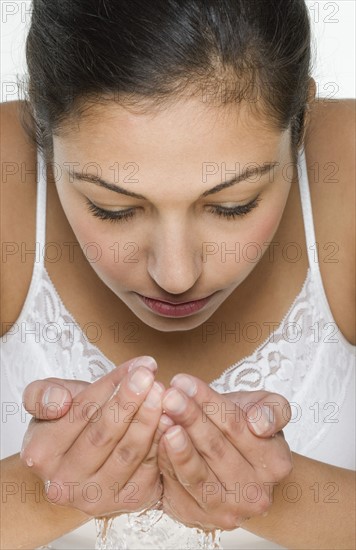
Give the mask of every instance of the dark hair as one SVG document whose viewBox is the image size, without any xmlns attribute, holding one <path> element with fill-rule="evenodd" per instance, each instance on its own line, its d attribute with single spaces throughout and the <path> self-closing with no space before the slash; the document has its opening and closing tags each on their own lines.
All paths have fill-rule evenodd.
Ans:
<svg viewBox="0 0 356 550">
<path fill-rule="evenodd" d="M 53 160 L 53 146 L 52 135 L 64 130 L 68 121 L 78 120 L 82 116 L 90 116 L 90 105 L 114 100 L 139 112 L 165 108 L 172 101 L 199 94 L 204 102 L 227 105 L 247 100 L 248 104 L 266 123 L 282 131 L 291 126 L 291 146 L 294 161 L 303 138 L 311 68 L 311 35 L 308 11 L 304 0 L 33 0 L 31 22 L 26 43 L 28 78 L 25 88 L 25 100 L 22 104 L 21 122 L 32 141 L 42 150 L 48 160 Z"/>
</svg>

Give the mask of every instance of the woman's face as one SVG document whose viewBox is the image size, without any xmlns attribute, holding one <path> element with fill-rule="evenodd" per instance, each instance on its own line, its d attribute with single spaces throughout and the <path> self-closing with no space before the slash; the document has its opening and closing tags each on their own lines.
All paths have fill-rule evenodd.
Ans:
<svg viewBox="0 0 356 550">
<path fill-rule="evenodd" d="M 132 114 L 114 102 L 102 107 L 92 107 L 92 117 L 84 119 L 66 135 L 54 136 L 54 178 L 62 206 L 81 247 L 98 276 L 143 323 L 162 332 L 191 330 L 206 322 L 257 265 L 278 227 L 288 196 L 291 178 L 286 178 L 287 165 L 292 162 L 289 130 L 281 133 L 270 130 L 258 119 L 251 116 L 243 104 L 230 108 L 209 106 L 196 99 L 189 99 L 154 115 Z M 174 302 L 186 302 L 211 296 L 203 309 L 186 311 L 180 316 L 153 311 L 138 295 Z M 264 168 L 264 172 L 249 176 L 241 181 L 212 192 L 217 186 L 240 176 L 247 170 Z M 113 190 L 80 178 L 81 176 L 101 179 L 111 185 Z M 130 215 L 125 219 L 102 219 L 125 211 Z M 237 207 L 237 215 L 226 217 L 217 213 Z M 88 200 L 96 206 L 89 209 Z"/>
</svg>

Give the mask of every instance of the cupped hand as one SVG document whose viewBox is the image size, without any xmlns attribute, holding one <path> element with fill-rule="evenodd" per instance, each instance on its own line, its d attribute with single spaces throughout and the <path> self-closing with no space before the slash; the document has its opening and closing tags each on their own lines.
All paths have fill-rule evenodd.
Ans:
<svg viewBox="0 0 356 550">
<path fill-rule="evenodd" d="M 291 418 L 290 404 L 281 395 L 267 392 L 238 392 L 227 394 L 219 394 L 198 378 L 180 373 L 171 382 L 172 387 L 165 391 L 162 401 L 164 412 L 177 424 L 168 429 L 160 440 L 158 450 L 158 464 L 163 476 L 164 487 L 163 508 L 168 515 L 190 527 L 198 527 L 208 530 L 216 529 L 231 530 L 240 526 L 245 519 L 266 513 L 272 504 L 273 486 L 287 476 L 292 470 L 291 452 L 281 431 Z"/>
<path fill-rule="evenodd" d="M 162 486 L 157 461 L 158 442 L 161 436 L 173 422 L 162 413 L 161 396 L 164 390 L 163 384 L 154 381 L 156 366 L 154 359 L 150 364 L 139 358 L 124 363 L 93 383 L 60 380 L 55 378 L 34 382 L 26 387 L 23 397 L 24 408 L 36 416 L 31 421 L 25 436 L 20 459 L 44 481 L 48 500 L 56 504 L 77 508 L 91 516 L 100 516 L 142 510 L 157 502 L 162 495 Z M 49 394 L 49 386 L 56 391 Z"/>
</svg>

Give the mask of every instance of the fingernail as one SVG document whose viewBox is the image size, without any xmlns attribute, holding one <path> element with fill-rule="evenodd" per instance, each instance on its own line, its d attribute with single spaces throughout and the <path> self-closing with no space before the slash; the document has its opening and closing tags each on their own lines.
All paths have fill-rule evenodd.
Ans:
<svg viewBox="0 0 356 550">
<path fill-rule="evenodd" d="M 171 418 L 164 414 L 162 414 L 159 421 L 158 428 L 160 434 L 164 434 L 170 427 L 174 426 L 174 422 Z"/>
<path fill-rule="evenodd" d="M 178 451 L 183 450 L 186 445 L 186 438 L 181 427 L 179 426 L 175 426 L 175 427 L 165 434 L 165 436 L 167 439 L 169 444 L 173 450 Z"/>
<path fill-rule="evenodd" d="M 111 396 L 109 399 L 109 401 L 113 399 L 116 396 L 120 389 L 121 383 L 119 383 L 116 387 Z"/>
<path fill-rule="evenodd" d="M 137 394 L 138 394 L 145 390 L 149 387 L 153 380 L 153 376 L 151 372 L 149 372 L 146 368 L 142 367 L 138 367 L 131 375 L 128 385 L 131 390 Z"/>
<path fill-rule="evenodd" d="M 159 381 L 157 381 L 157 383 L 162 389 L 162 391 L 165 391 L 166 389 L 163 383 Z"/>
<path fill-rule="evenodd" d="M 54 404 L 58 406 L 58 407 L 62 407 L 68 395 L 66 394 L 68 394 L 67 390 L 57 387 L 49 387 L 45 392 L 43 395 L 42 400 L 43 405 L 46 406 L 50 404 Z"/>
<path fill-rule="evenodd" d="M 151 389 L 145 399 L 143 403 L 143 405 L 149 408 L 154 409 L 160 406 L 161 404 L 161 397 L 163 393 L 162 389 L 157 382 L 154 382 L 154 383 Z"/>
<path fill-rule="evenodd" d="M 154 358 L 150 356 L 141 356 L 141 357 L 134 359 L 130 365 L 128 369 L 128 372 L 139 366 L 142 366 L 147 368 L 153 371 L 157 371 L 157 364 Z"/>
<path fill-rule="evenodd" d="M 166 426 L 172 426 L 174 425 L 174 421 L 168 416 L 164 414 L 162 414 L 160 419 L 160 423 L 164 424 Z"/>
<path fill-rule="evenodd" d="M 164 408 L 165 409 L 177 414 L 182 413 L 186 408 L 187 404 L 186 400 L 183 395 L 173 388 L 164 398 L 162 403 Z"/>
<path fill-rule="evenodd" d="M 251 420 L 251 423 L 257 435 L 261 435 L 266 432 L 270 430 L 274 423 L 274 417 L 273 410 L 270 408 L 263 405 L 260 408 L 262 414 L 258 414 L 256 421 Z"/>
<path fill-rule="evenodd" d="M 189 376 L 182 374 L 178 374 L 173 377 L 173 378 L 170 383 L 172 385 L 179 388 L 190 397 L 194 396 L 197 392 L 197 386 L 194 380 L 194 379 Z"/>
</svg>

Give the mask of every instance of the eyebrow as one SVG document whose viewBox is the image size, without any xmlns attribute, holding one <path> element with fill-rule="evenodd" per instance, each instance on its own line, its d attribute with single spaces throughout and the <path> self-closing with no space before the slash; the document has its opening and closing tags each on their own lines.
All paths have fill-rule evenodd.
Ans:
<svg viewBox="0 0 356 550">
<path fill-rule="evenodd" d="M 244 171 L 237 176 L 235 176 L 229 180 L 225 181 L 202 193 L 199 198 L 202 198 L 216 193 L 235 184 L 242 182 L 251 177 L 258 175 L 262 176 L 271 171 L 275 166 L 279 165 L 279 162 L 275 161 L 274 162 L 266 163 L 261 167 L 261 166 L 250 168 Z M 81 181 L 88 182 L 118 193 L 138 199 L 149 200 L 141 194 L 135 193 L 119 186 L 115 184 L 110 183 L 95 175 L 89 174 L 84 174 L 75 171 L 71 171 L 70 174 L 74 179 Z"/>
</svg>

